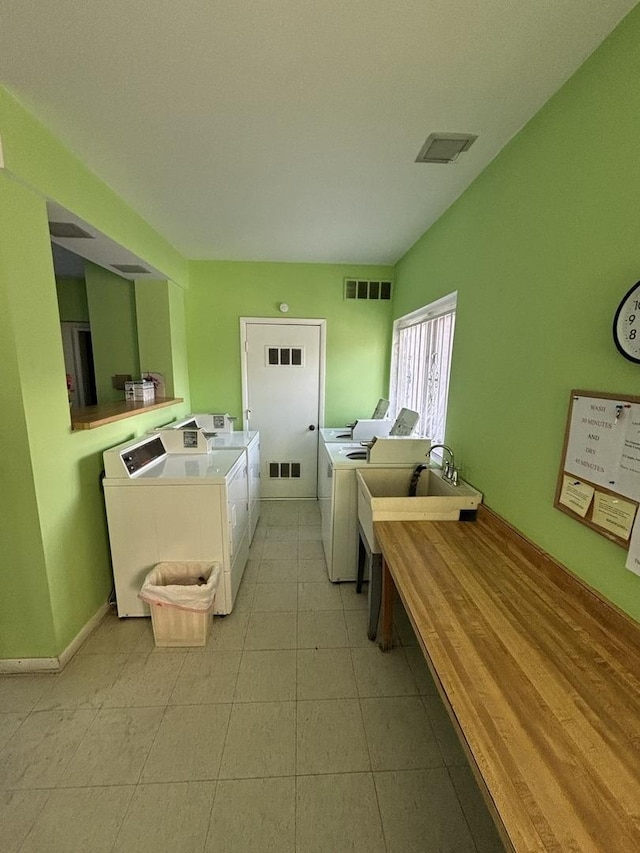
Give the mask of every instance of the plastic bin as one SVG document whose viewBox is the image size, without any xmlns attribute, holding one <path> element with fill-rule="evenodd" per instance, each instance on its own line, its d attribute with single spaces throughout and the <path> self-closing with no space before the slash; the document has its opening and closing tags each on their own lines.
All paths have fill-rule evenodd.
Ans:
<svg viewBox="0 0 640 853">
<path fill-rule="evenodd" d="M 146 577 L 139 597 L 150 605 L 155 644 L 159 647 L 174 647 L 205 646 L 211 629 L 212 612 L 221 571 L 220 563 L 202 562 L 161 562 Z"/>
</svg>

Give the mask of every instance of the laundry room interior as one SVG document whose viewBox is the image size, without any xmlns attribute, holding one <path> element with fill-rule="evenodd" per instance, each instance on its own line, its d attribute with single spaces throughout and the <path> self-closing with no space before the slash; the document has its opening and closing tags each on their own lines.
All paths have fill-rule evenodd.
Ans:
<svg viewBox="0 0 640 853">
<path fill-rule="evenodd" d="M 320 62 L 305 12 L 290 10 L 278 25 L 242 16 L 228 25 L 261 44 L 244 77 L 239 62 L 229 92 L 245 91 L 245 103 L 216 102 L 222 123 L 237 121 L 238 146 L 188 130 L 197 102 L 158 92 L 171 84 L 175 20 L 167 13 L 137 60 L 142 94 L 154 73 L 160 77 L 146 122 L 133 101 L 123 112 L 139 150 L 130 163 L 95 103 L 51 98 L 46 79 L 54 48 L 43 52 L 39 73 L 20 55 L 37 12 L 11 11 L 0 57 L 0 351 L 2 362 L 0 441 L 0 812 L 11 851 L 158 850 L 170 836 L 173 850 L 279 853 L 638 849 L 633 801 L 640 792 L 640 519 L 640 432 L 639 354 L 633 348 L 639 261 L 640 162 L 634 141 L 640 115 L 640 9 L 622 0 L 610 4 L 563 2 L 545 15 L 505 3 L 472 19 L 481 45 L 497 49 L 485 29 L 502 17 L 525 61 L 499 50 L 489 73 L 478 52 L 475 96 L 434 103 L 405 130 L 402 97 L 427 71 L 409 10 L 395 24 L 380 1 L 368 24 L 379 70 L 361 43 L 348 65 L 368 100 L 344 131 L 346 151 L 317 131 L 342 92 L 337 71 L 314 107 L 318 123 L 302 130 L 286 162 L 281 148 L 304 105 L 304 56 Z M 147 573 L 166 561 L 218 566 L 188 583 L 214 595 L 196 642 L 164 642 L 140 593 Z M 452 316 L 446 370 L 425 369 L 428 394 L 442 393 L 441 421 L 402 423 L 416 398 L 403 397 L 402 329 Z M 256 86 L 270 33 L 280 46 L 295 32 L 300 66 L 279 57 L 273 90 Z M 414 162 L 429 133 L 470 134 L 449 163 Z M 150 149 L 161 133 L 177 160 L 208 146 L 207 169 L 195 177 Z M 332 2 L 323 24 L 345 51 L 360 22 Z M 105 53 L 113 52 L 113 89 L 127 86 L 115 20 L 105 17 Z M 246 135 L 284 102 L 294 105 L 263 149 Z M 318 171 L 314 197 L 297 196 L 287 174 Z M 386 145 L 406 158 L 382 180 L 376 158 Z M 446 30 L 450 47 L 474 37 L 455 13 Z M 303 384 L 278 390 L 267 381 L 277 367 Z M 390 116 L 376 111 L 377 89 L 389 78 Z M 437 2 L 425 20 L 437 33 L 446 12 Z M 261 173 L 274 172 L 273 199 L 260 193 Z M 78 58 L 57 64 L 59 76 L 81 73 Z M 156 397 L 134 399 L 132 385 L 154 385 Z M 580 463 L 573 456 L 582 434 L 591 445 Z M 303 385 L 316 395 L 302 411 Z M 336 157 L 336 175 L 319 166 Z M 375 190 L 360 199 L 358 180 Z"/>
</svg>

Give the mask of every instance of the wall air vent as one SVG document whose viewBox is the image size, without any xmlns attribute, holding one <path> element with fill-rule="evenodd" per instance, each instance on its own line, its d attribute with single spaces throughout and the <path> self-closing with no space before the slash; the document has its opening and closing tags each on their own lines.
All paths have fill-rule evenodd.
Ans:
<svg viewBox="0 0 640 853">
<path fill-rule="evenodd" d="M 91 239 L 95 239 L 93 235 L 85 231 L 74 223 L 68 222 L 49 222 L 49 231 L 51 236 L 57 238 L 70 238 Z"/>
<path fill-rule="evenodd" d="M 417 163 L 437 163 L 444 164 L 454 162 L 460 154 L 468 150 L 478 137 L 473 134 L 447 133 L 431 133 L 427 138 L 416 159 Z"/>
<path fill-rule="evenodd" d="M 136 264 L 113 264 L 112 267 L 120 272 L 124 274 L 147 274 L 151 271 L 140 265 Z"/>
<path fill-rule="evenodd" d="M 390 281 L 375 281 L 351 279 L 348 278 L 344 280 L 344 299 L 371 300 L 376 300 L 389 301 L 391 298 L 391 293 L 392 285 Z"/>
<path fill-rule="evenodd" d="M 285 462 L 268 462 L 269 477 L 272 479 L 297 479 L 301 478 L 301 463 L 297 462 Z"/>
</svg>

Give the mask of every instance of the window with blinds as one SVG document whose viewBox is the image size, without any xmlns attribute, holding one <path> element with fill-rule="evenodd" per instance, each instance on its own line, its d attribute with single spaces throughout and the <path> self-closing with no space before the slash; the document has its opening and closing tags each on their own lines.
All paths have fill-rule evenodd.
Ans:
<svg viewBox="0 0 640 853">
<path fill-rule="evenodd" d="M 397 413 L 403 406 L 420 413 L 420 418 L 416 431 L 420 434 L 431 439 L 432 444 L 444 442 L 451 361 L 454 332 L 457 292 L 434 303 L 398 319 L 394 324 L 391 382 L 391 398 L 393 410 Z"/>
</svg>

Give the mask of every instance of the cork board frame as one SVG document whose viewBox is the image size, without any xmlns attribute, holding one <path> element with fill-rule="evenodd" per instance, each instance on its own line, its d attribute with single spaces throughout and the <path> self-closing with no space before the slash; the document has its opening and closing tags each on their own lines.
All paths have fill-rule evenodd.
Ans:
<svg viewBox="0 0 640 853">
<path fill-rule="evenodd" d="M 630 540 L 602 527 L 594 521 L 594 500 L 592 500 L 584 518 L 560 500 L 565 476 L 573 478 L 575 474 L 567 471 L 567 452 L 571 436 L 572 419 L 574 403 L 579 399 L 586 398 L 596 400 L 614 401 L 629 405 L 633 404 L 640 405 L 640 396 L 625 394 L 612 394 L 608 392 L 598 392 L 575 389 L 570 392 L 568 411 L 560 466 L 554 500 L 554 507 L 579 522 L 628 551 Z M 640 502 L 617 491 L 590 480 L 588 476 L 579 475 L 580 482 L 592 487 L 596 493 L 613 498 L 618 498 L 635 505 L 637 513 Z"/>
</svg>

